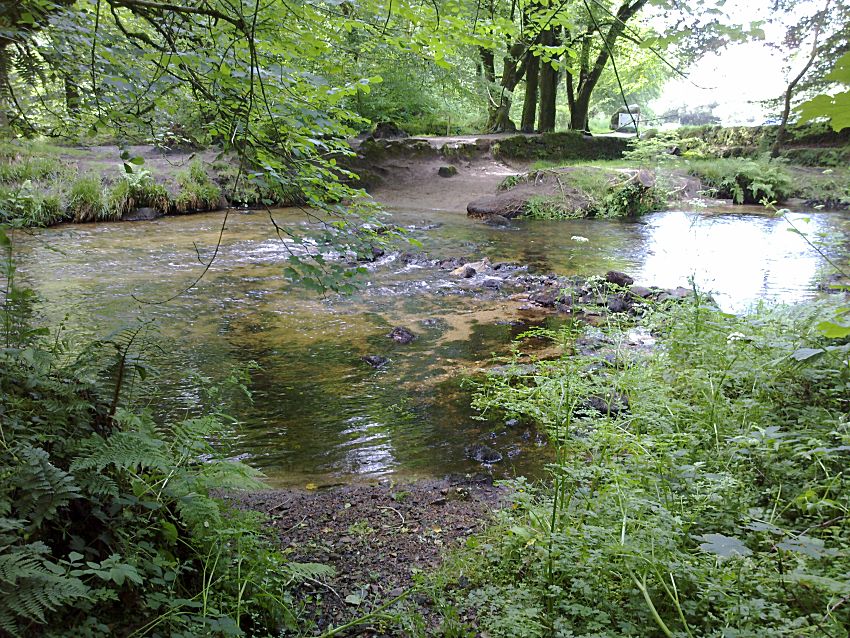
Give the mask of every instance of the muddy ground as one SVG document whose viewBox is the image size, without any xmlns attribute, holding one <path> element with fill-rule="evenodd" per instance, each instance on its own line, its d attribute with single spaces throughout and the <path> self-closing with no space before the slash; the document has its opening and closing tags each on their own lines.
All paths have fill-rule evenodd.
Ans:
<svg viewBox="0 0 850 638">
<path fill-rule="evenodd" d="M 309 491 L 296 489 L 224 494 L 224 499 L 237 508 L 258 511 L 268 515 L 273 532 L 280 540 L 281 547 L 293 562 L 330 564 L 335 570 L 335 576 L 321 581 L 308 581 L 298 588 L 296 596 L 303 609 L 303 619 L 314 623 L 322 630 L 348 622 L 407 592 L 414 584 L 415 574 L 438 566 L 446 550 L 481 530 L 491 518 L 494 510 L 507 503 L 506 488 L 493 486 L 491 478 L 481 474 L 398 484 L 387 481 L 376 484 L 349 485 Z M 405 599 L 404 605 L 416 607 L 433 628 L 440 622 L 425 594 L 413 591 Z M 354 636 L 391 636 L 374 621 L 365 623 L 341 635 Z"/>
</svg>

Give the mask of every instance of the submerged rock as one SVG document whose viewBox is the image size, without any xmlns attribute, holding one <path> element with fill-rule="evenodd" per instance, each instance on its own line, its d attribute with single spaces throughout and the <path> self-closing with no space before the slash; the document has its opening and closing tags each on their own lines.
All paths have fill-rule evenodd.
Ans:
<svg viewBox="0 0 850 638">
<path fill-rule="evenodd" d="M 378 355 L 367 355 L 362 357 L 360 359 L 374 368 L 380 368 L 387 364 L 389 360 L 385 357 Z"/>
<path fill-rule="evenodd" d="M 506 217 L 496 214 L 498 215 L 492 215 L 486 218 L 483 223 L 491 226 L 500 227 L 505 227 L 511 225 L 511 220 Z"/>
<path fill-rule="evenodd" d="M 401 326 L 396 326 L 388 335 L 391 339 L 397 343 L 405 345 L 410 343 L 416 339 L 416 335 L 406 328 Z"/>
<path fill-rule="evenodd" d="M 458 173 L 457 167 L 450 165 L 439 166 L 438 175 L 441 177 L 448 178 L 456 176 Z"/>
<path fill-rule="evenodd" d="M 503 458 L 502 454 L 490 447 L 482 444 L 476 444 L 466 448 L 465 451 L 467 458 L 474 461 L 485 464 L 490 464 L 500 462 Z"/>
</svg>

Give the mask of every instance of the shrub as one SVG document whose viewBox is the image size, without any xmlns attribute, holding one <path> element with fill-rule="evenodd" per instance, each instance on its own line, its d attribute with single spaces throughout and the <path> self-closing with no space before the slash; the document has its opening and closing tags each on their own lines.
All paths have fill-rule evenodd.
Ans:
<svg viewBox="0 0 850 638">
<path fill-rule="evenodd" d="M 756 204 L 765 199 L 782 202 L 791 194 L 791 179 L 782 165 L 776 162 L 738 158 L 727 158 L 695 162 L 689 166 L 689 172 L 702 180 L 704 184 L 714 191 L 717 197 L 733 199 L 737 204 Z"/>
<path fill-rule="evenodd" d="M 492 375 L 481 387 L 475 401 L 480 411 L 528 421 L 547 431 L 556 447 L 551 483 L 535 488 L 522 481 L 514 482 L 514 503 L 485 536 L 470 539 L 446 578 L 462 576 L 468 583 L 452 597 L 466 617 L 476 617 L 480 629 L 492 636 L 574 636 L 578 638 L 626 636 L 846 636 L 850 621 L 847 574 L 850 569 L 850 527 L 847 523 L 850 476 L 846 471 L 850 437 L 848 340 L 826 339 L 814 328 L 820 319 L 832 315 L 829 307 L 762 309 L 741 318 L 718 311 L 699 296 L 687 304 L 648 313 L 645 326 L 660 340 L 656 351 L 644 354 L 628 347 L 630 323 L 611 324 L 597 357 L 569 356 L 535 363 L 533 374 L 518 365 L 515 374 Z M 615 397 L 621 410 L 599 411 L 600 397 Z M 575 342 L 574 327 L 550 336 L 569 345 Z M 608 351 L 619 363 L 600 367 Z"/>
<path fill-rule="evenodd" d="M 79 177 L 72 185 L 69 192 L 66 213 L 75 222 L 90 222 L 101 221 L 107 217 L 103 196 L 103 191 L 100 179 L 93 176 Z"/>
</svg>

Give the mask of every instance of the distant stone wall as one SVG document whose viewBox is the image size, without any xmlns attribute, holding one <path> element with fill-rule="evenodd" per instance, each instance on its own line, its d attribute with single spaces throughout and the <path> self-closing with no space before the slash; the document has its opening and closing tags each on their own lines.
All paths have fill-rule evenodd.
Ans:
<svg viewBox="0 0 850 638">
<path fill-rule="evenodd" d="M 850 127 L 837 133 L 824 123 L 808 123 L 789 127 L 787 141 L 780 155 L 793 163 L 810 166 L 843 166 L 850 163 Z M 682 138 L 695 138 L 703 140 L 721 157 L 754 157 L 770 151 L 776 137 L 778 126 L 730 127 L 711 126 L 683 127 L 677 131 Z"/>
<path fill-rule="evenodd" d="M 628 145 L 629 138 L 617 137 L 598 137 L 588 136 L 576 131 L 548 133 L 532 137 L 519 135 L 501 140 L 493 146 L 493 155 L 498 158 L 533 161 L 538 160 L 569 161 L 594 160 L 612 160 L 621 158 Z"/>
</svg>

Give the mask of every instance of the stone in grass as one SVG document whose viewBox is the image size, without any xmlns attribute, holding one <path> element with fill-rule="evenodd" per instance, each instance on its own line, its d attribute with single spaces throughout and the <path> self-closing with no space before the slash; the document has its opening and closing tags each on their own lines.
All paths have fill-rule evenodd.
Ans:
<svg viewBox="0 0 850 638">
<path fill-rule="evenodd" d="M 410 343 L 416 339 L 416 335 L 406 328 L 401 326 L 399 326 L 392 329 L 388 336 L 397 343 L 405 345 Z"/>
<path fill-rule="evenodd" d="M 360 359 L 374 368 L 380 368 L 387 364 L 389 360 L 385 357 L 378 355 L 367 355 L 362 357 Z"/>
<path fill-rule="evenodd" d="M 627 396 L 620 392 L 613 392 L 606 395 L 595 395 L 588 397 L 584 405 L 586 409 L 595 411 L 614 417 L 628 412 L 630 408 L 629 400 Z"/>
<path fill-rule="evenodd" d="M 445 178 L 449 178 L 457 175 L 458 171 L 456 167 L 452 165 L 445 165 L 439 167 L 438 171 L 438 175 Z"/>
</svg>

